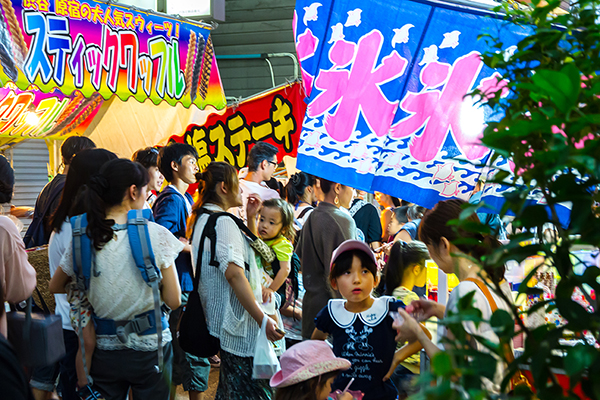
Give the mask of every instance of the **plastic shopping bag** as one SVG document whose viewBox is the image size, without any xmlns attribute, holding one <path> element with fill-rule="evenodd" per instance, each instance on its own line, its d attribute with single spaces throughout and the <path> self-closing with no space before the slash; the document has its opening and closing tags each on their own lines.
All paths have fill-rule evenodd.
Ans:
<svg viewBox="0 0 600 400">
<path fill-rule="evenodd" d="M 263 318 L 261 329 L 258 335 L 256 342 L 253 365 L 253 372 L 252 379 L 270 379 L 276 372 L 280 370 L 280 365 L 271 342 L 267 339 L 266 332 L 266 326 L 269 317 L 266 314 Z"/>
</svg>

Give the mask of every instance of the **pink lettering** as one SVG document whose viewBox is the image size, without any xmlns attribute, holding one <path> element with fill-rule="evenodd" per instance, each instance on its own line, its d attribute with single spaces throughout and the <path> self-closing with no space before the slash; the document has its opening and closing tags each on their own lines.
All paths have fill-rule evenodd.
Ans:
<svg viewBox="0 0 600 400">
<path fill-rule="evenodd" d="M 472 52 L 462 57 L 458 58 L 452 67 L 448 68 L 438 62 L 432 62 L 425 66 L 420 76 L 424 89 L 417 93 L 409 92 L 401 102 L 400 107 L 410 115 L 400 121 L 392 127 L 390 135 L 395 138 L 407 137 L 416 134 L 422 127 L 424 131 L 411 141 L 410 150 L 413 157 L 419 161 L 424 162 L 431 161 L 437 155 L 447 136 L 451 132 L 458 147 L 464 152 L 468 159 L 477 159 L 489 152 L 485 147 L 478 145 L 483 129 L 475 136 L 470 132 L 466 132 L 461 125 L 461 113 L 464 107 L 474 107 L 469 103 L 465 103 L 463 98 L 471 89 L 483 65 L 478 52 Z M 432 88 L 440 86 L 443 82 L 447 82 L 442 89 L 436 90 Z M 445 77 L 443 71 L 447 71 Z"/>
<path fill-rule="evenodd" d="M 408 62 L 395 51 L 384 58 L 378 67 L 377 62 L 383 42 L 383 36 L 379 31 L 373 30 L 359 40 L 358 45 L 350 44 L 355 47 L 351 70 L 340 70 L 338 65 L 345 65 L 347 53 L 348 42 L 340 40 L 333 45 L 330 52 L 331 62 L 335 65 L 329 70 L 320 72 L 315 81 L 315 87 L 322 91 L 308 107 L 307 114 L 313 118 L 325 113 L 337 105 L 335 113 L 326 115 L 324 121 L 327 133 L 336 141 L 345 141 L 352 135 L 361 112 L 372 131 L 379 137 L 386 135 L 393 118 L 398 102 L 391 102 L 387 100 L 380 89 L 381 85 L 399 77 L 403 74 Z"/>
</svg>

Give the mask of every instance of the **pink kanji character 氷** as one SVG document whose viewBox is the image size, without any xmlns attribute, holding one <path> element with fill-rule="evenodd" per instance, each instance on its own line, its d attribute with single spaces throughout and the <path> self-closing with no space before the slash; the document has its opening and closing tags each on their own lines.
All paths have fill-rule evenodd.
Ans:
<svg viewBox="0 0 600 400">
<path fill-rule="evenodd" d="M 484 124 L 482 119 L 481 127 L 477 126 L 473 129 L 467 129 L 464 123 L 473 123 L 473 121 L 465 121 L 465 116 L 478 106 L 469 98 L 465 98 L 466 94 L 470 92 L 483 65 L 480 54 L 474 51 L 457 59 L 450 68 L 447 64 L 434 61 L 427 64 L 421 72 L 420 79 L 424 87 L 419 93 L 408 92 L 400 104 L 401 109 L 410 114 L 391 127 L 390 136 L 394 138 L 402 138 L 415 135 L 409 146 L 412 155 L 417 161 L 428 162 L 435 158 L 446 139 L 447 135 L 451 133 L 456 144 L 469 160 L 479 159 L 489 151 L 478 143 L 483 131 Z M 496 83 L 495 88 L 505 90 L 495 77 Z M 487 90 L 492 86 L 492 81 L 485 81 Z M 436 89 L 443 84 L 444 88 Z M 416 135 L 422 129 L 421 133 Z"/>
<path fill-rule="evenodd" d="M 333 66 L 330 70 L 321 71 L 315 81 L 315 87 L 322 92 L 312 101 L 307 110 L 307 115 L 314 118 L 325 113 L 337 105 L 336 112 L 325 115 L 324 122 L 327 132 L 335 141 L 346 141 L 353 133 L 361 113 L 372 131 L 379 137 L 387 134 L 397 107 L 398 102 L 389 101 L 381 91 L 381 86 L 403 75 L 408 62 L 394 50 L 377 65 L 383 42 L 383 35 L 378 30 L 374 30 L 364 36 L 356 44 L 341 40 L 335 42 L 328 55 Z M 350 70 L 342 69 L 350 64 Z"/>
</svg>

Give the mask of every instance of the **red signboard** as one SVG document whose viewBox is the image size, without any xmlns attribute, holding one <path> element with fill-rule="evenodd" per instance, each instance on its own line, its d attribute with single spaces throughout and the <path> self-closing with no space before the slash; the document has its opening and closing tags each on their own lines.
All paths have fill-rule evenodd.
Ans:
<svg viewBox="0 0 600 400">
<path fill-rule="evenodd" d="M 299 83 L 294 83 L 257 97 L 246 100 L 234 107 L 228 107 L 223 115 L 212 114 L 203 126 L 195 125 L 190 125 L 183 136 L 172 136 L 170 140 L 191 144 L 197 149 L 199 156 L 198 166 L 202 169 L 212 161 L 225 161 L 239 169 L 246 165 L 247 154 L 254 144 L 260 141 L 264 141 L 273 144 L 280 150 L 278 154 L 278 162 L 286 155 L 296 157 L 300 132 L 306 109 L 303 92 Z"/>
</svg>

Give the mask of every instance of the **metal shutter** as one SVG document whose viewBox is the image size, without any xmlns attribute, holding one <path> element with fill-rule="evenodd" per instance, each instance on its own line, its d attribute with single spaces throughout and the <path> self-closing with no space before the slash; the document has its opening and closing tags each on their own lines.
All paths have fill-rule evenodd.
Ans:
<svg viewBox="0 0 600 400">
<path fill-rule="evenodd" d="M 48 173 L 48 169 L 49 155 L 46 143 L 42 140 L 26 140 L 5 151 L 5 155 L 11 163 L 15 172 L 15 183 L 12 204 L 18 207 L 21 206 L 34 207 L 37 198 L 42 189 L 49 182 Z M 21 232 L 23 236 L 32 219 L 20 219 L 25 226 Z"/>
</svg>

